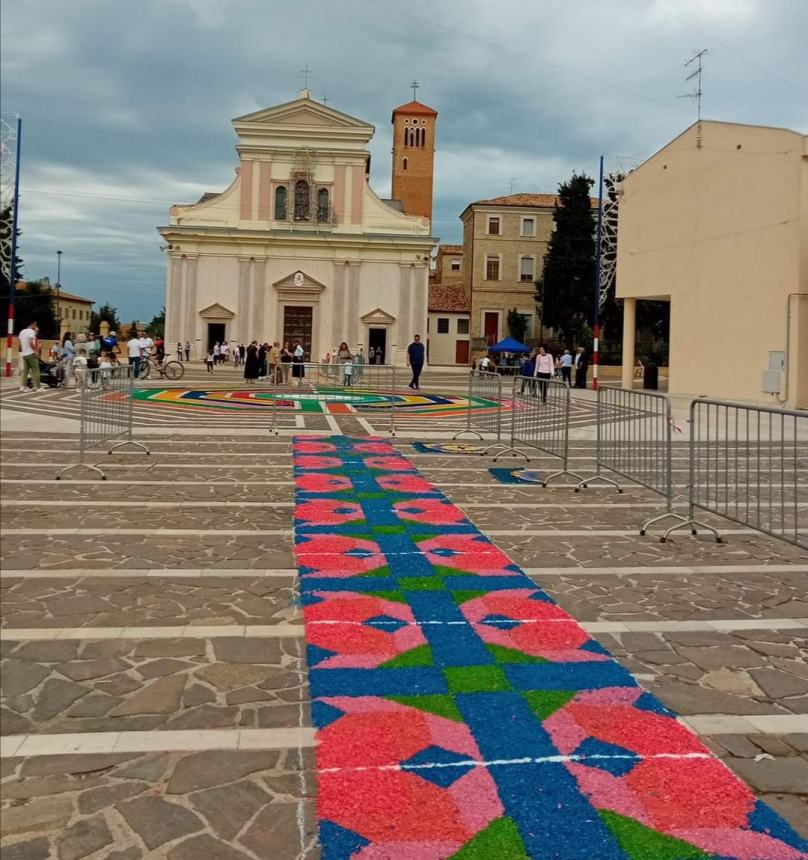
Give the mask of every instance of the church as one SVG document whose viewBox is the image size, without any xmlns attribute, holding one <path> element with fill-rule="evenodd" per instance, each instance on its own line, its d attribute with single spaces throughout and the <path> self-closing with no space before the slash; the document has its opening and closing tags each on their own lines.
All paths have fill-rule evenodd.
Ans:
<svg viewBox="0 0 808 860">
<path fill-rule="evenodd" d="M 157 228 L 167 245 L 166 343 L 191 341 L 195 359 L 215 342 L 300 341 L 309 361 L 319 361 L 344 340 L 352 350 L 381 350 L 385 363 L 404 364 L 407 346 L 415 333 L 426 336 L 429 260 L 437 240 L 431 236 L 433 170 L 437 111 L 415 100 L 393 110 L 392 199 L 382 200 L 369 186 L 370 156 L 368 149 L 375 127 L 315 100 L 307 88 L 295 100 L 233 119 L 239 161 L 232 184 L 220 193 L 206 193 L 194 204 L 171 206 L 168 225 Z"/>
</svg>

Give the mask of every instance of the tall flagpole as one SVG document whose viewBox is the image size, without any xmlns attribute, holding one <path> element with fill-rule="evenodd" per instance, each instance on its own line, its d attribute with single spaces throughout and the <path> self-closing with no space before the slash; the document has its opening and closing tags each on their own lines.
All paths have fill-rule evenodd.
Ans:
<svg viewBox="0 0 808 860">
<path fill-rule="evenodd" d="M 17 267 L 16 263 L 19 192 L 20 162 L 21 128 L 22 123 L 21 118 L 17 116 L 16 123 L 15 181 L 12 209 L 11 245 L 9 267 L 9 297 L 6 352 L 5 377 L 12 377 L 11 353 L 12 349 L 14 325 L 14 309 L 17 274 Z"/>
<path fill-rule="evenodd" d="M 592 389 L 597 392 L 598 387 L 599 342 L 600 332 L 600 283 L 601 261 L 601 246 L 603 207 L 604 155 L 600 156 L 599 170 L 598 213 L 596 239 L 596 248 L 594 278 L 594 311 L 593 334 L 593 372 Z"/>
</svg>

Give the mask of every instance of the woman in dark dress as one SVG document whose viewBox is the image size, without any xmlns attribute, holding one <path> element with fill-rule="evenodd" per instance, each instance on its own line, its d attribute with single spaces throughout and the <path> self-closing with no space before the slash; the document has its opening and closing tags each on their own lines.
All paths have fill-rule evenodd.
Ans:
<svg viewBox="0 0 808 860">
<path fill-rule="evenodd" d="M 258 347 L 256 341 L 252 341 L 247 348 L 244 369 L 244 379 L 250 382 L 255 382 L 259 375 Z"/>
<path fill-rule="evenodd" d="M 258 376 L 259 380 L 265 380 L 268 371 L 267 362 L 268 345 L 264 342 L 258 349 L 257 355 L 258 363 Z"/>
</svg>

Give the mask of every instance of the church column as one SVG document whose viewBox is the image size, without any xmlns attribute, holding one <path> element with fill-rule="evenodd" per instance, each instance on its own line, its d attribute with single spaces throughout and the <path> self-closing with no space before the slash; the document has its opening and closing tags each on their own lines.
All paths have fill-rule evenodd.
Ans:
<svg viewBox="0 0 808 860">
<path fill-rule="evenodd" d="M 427 268 L 420 266 L 416 266 L 412 268 L 412 281 L 411 285 L 412 293 L 412 311 L 411 324 L 413 328 L 413 333 L 420 333 L 422 341 L 426 342 L 427 337 L 426 326 L 426 315 L 425 308 L 426 304 L 427 278 Z"/>
<path fill-rule="evenodd" d="M 242 160 L 240 164 L 240 216 L 241 220 L 251 220 L 253 217 L 253 176 L 254 162 Z"/>
<path fill-rule="evenodd" d="M 167 309 L 166 328 L 166 337 L 168 342 L 184 339 L 183 324 L 183 301 L 181 277 L 181 261 L 176 255 L 169 255 L 168 278 L 168 287 L 169 301 Z"/>
<path fill-rule="evenodd" d="M 238 339 L 243 343 L 247 343 L 251 340 L 250 333 L 251 322 L 250 305 L 250 257 L 239 257 L 239 272 L 237 308 L 238 330 Z"/>
<path fill-rule="evenodd" d="M 360 281 L 360 262 L 350 262 L 348 275 L 347 306 L 347 314 L 346 339 L 350 348 L 354 348 L 357 341 L 358 335 L 359 299 Z"/>
<path fill-rule="evenodd" d="M 265 331 L 266 326 L 265 311 L 265 284 L 266 258 L 251 258 L 250 263 L 251 274 L 250 283 L 254 299 L 253 337 L 263 341 L 268 339 L 271 343 L 277 336 L 272 332 Z"/>
<path fill-rule="evenodd" d="M 411 336 L 411 308 L 412 276 L 413 268 L 412 264 L 400 263 L 399 285 L 398 342 L 399 350 L 403 349 L 409 343 Z"/>
<path fill-rule="evenodd" d="M 203 336 L 198 331 L 197 269 L 198 255 L 183 255 L 183 263 L 185 287 L 185 327 L 186 333 L 184 337 L 191 341 L 193 348 L 195 339 Z"/>
<path fill-rule="evenodd" d="M 329 299 L 332 324 L 331 343 L 325 345 L 331 347 L 337 347 L 343 339 L 344 327 L 343 315 L 341 311 L 346 305 L 345 298 L 345 291 L 346 279 L 345 275 L 346 263 L 340 262 L 335 262 L 333 268 L 333 285 Z"/>
</svg>

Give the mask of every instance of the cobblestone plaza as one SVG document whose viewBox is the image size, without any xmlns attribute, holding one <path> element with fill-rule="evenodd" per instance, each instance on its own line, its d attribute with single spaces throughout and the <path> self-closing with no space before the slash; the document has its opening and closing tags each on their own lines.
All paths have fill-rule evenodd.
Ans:
<svg viewBox="0 0 808 860">
<path fill-rule="evenodd" d="M 280 409 L 277 436 L 269 433 L 267 413 L 248 409 L 206 409 L 139 399 L 135 407 L 135 438 L 146 442 L 152 453 L 93 454 L 108 480 L 77 472 L 57 483 L 54 475 L 77 457 L 77 394 L 60 390 L 38 395 L 4 391 L 2 463 L 2 810 L 4 858 L 260 858 L 306 860 L 322 856 L 316 805 L 318 776 L 309 675 L 314 652 L 307 653 L 300 569 L 307 566 L 295 553 L 296 470 L 292 457 L 293 437 L 383 437 L 481 533 L 669 709 L 798 833 L 808 836 L 808 551 L 707 515 L 726 543 L 684 532 L 663 544 L 656 534 L 638 535 L 639 523 L 665 509 L 660 497 L 637 485 L 576 492 L 562 481 L 547 487 L 499 482 L 480 455 L 428 453 L 423 442 L 445 441 L 465 425 L 463 376 L 431 372 L 424 387 L 459 406 L 437 417 L 430 403 L 401 408 L 394 439 L 383 412 Z M 588 474 L 594 465 L 594 401 L 586 391 L 572 401 L 570 468 Z M 686 502 L 687 426 L 680 416 L 672 462 L 677 505 Z M 808 510 L 808 487 L 800 483 L 794 503 L 799 511 Z M 553 463 L 539 454 L 530 464 L 544 469 Z M 535 856 L 483 852 L 468 857 Z M 206 383 L 192 371 L 188 390 Z M 720 857 L 723 852 L 702 853 L 663 856 Z M 657 857 L 625 850 L 619 857 Z"/>
</svg>

